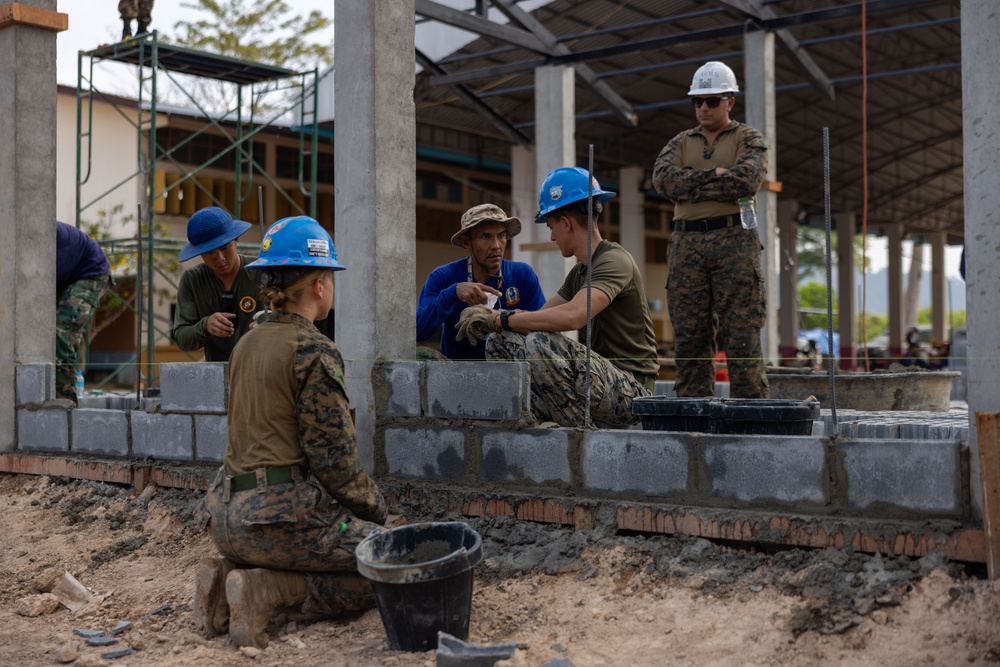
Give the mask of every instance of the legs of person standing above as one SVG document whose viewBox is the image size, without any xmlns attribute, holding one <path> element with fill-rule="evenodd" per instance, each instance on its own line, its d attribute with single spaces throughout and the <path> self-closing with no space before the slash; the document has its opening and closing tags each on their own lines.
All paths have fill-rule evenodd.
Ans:
<svg viewBox="0 0 1000 667">
<path fill-rule="evenodd" d="M 56 312 L 56 397 L 76 401 L 76 373 L 79 368 L 79 359 L 77 350 L 81 344 L 92 314 L 99 306 L 101 296 L 108 285 L 108 276 L 80 280 L 67 286 L 57 297 Z"/>
<path fill-rule="evenodd" d="M 713 291 L 709 275 L 712 247 L 704 242 L 705 233 L 685 232 L 673 234 L 668 261 L 667 302 L 670 319 L 675 335 L 674 349 L 676 369 L 675 392 L 678 397 L 714 397 L 715 378 L 714 361 L 716 350 L 716 320 L 714 316 Z"/>
<path fill-rule="evenodd" d="M 770 394 L 762 359 L 760 333 L 764 323 L 766 296 L 760 262 L 760 242 L 756 231 L 736 227 L 708 232 L 687 232 L 675 234 L 670 250 L 667 290 L 668 308 L 675 335 L 675 353 L 677 369 L 675 390 L 678 397 L 708 397 L 714 395 L 714 358 L 717 348 L 726 352 L 730 383 L 730 396 L 736 398 L 768 398 Z"/>
<path fill-rule="evenodd" d="M 525 361 L 531 366 L 532 411 L 540 421 L 551 421 L 566 427 L 582 426 L 584 422 L 586 371 L 586 347 L 559 334 L 544 332 L 531 332 L 525 335 L 509 330 L 488 335 L 486 342 L 486 359 Z M 591 416 L 593 420 L 612 425 L 626 425 L 638 422 L 631 412 L 632 398 L 650 393 L 629 372 L 621 370 L 599 355 L 591 353 Z"/>
<path fill-rule="evenodd" d="M 725 240 L 718 244 L 717 258 L 712 275 L 713 297 L 719 324 L 719 343 L 726 352 L 730 386 L 730 398 L 770 398 L 770 393 L 762 359 L 761 332 L 766 315 L 766 295 L 760 257 L 761 246 L 756 230 L 735 229 L 726 230 Z"/>
</svg>

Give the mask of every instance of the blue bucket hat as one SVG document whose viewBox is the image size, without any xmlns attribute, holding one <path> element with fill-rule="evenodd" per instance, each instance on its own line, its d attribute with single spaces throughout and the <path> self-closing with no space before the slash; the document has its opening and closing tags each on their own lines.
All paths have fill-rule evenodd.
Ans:
<svg viewBox="0 0 1000 667">
<path fill-rule="evenodd" d="M 251 228 L 253 224 L 235 219 L 224 209 L 212 206 L 204 208 L 195 212 L 189 220 L 187 227 L 187 235 L 188 241 L 179 253 L 179 261 L 183 262 L 194 257 L 218 248 L 237 238 Z"/>
</svg>

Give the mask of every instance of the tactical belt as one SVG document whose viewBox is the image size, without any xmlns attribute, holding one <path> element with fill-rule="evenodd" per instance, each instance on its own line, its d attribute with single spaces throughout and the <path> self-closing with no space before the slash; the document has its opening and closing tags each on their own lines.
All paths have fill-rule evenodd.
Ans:
<svg viewBox="0 0 1000 667">
<path fill-rule="evenodd" d="M 270 486 L 292 482 L 297 472 L 300 477 L 304 477 L 299 466 L 287 466 L 285 467 L 274 467 L 261 469 L 265 472 L 263 476 L 266 481 L 266 486 Z M 231 492 L 236 492 L 250 490 L 254 489 L 258 487 L 258 478 L 257 471 L 253 471 L 231 477 L 229 481 Z"/>
<path fill-rule="evenodd" d="M 713 231 L 741 225 L 738 214 L 722 216 L 697 220 L 685 220 L 675 221 L 673 227 L 673 231 L 678 232 L 704 232 Z"/>
</svg>

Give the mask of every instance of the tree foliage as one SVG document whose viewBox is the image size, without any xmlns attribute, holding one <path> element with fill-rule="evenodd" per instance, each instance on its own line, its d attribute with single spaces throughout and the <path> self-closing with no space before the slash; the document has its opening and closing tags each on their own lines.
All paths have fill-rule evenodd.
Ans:
<svg viewBox="0 0 1000 667">
<path fill-rule="evenodd" d="M 330 26 L 332 22 L 316 9 L 305 16 L 290 13 L 292 8 L 283 0 L 195 0 L 191 2 L 182 2 L 181 6 L 207 16 L 195 19 L 178 21 L 174 26 L 175 33 L 170 40 L 179 45 L 228 56 L 298 70 L 326 66 L 333 62 L 333 45 L 313 42 L 309 40 Z"/>
<path fill-rule="evenodd" d="M 825 286 L 816 282 L 809 282 L 804 284 L 800 284 L 798 288 L 798 302 L 800 314 L 800 329 L 827 328 L 827 295 Z M 840 321 L 836 311 L 833 315 L 833 327 L 837 327 Z M 835 310 L 837 295 L 834 289 L 832 296 Z"/>
<path fill-rule="evenodd" d="M 798 226 L 796 238 L 798 275 L 799 282 L 809 277 L 821 276 L 825 275 L 826 259 L 826 247 L 825 230 L 806 226 Z M 862 255 L 864 239 L 863 235 L 855 235 L 853 246 L 854 254 L 854 267 L 859 271 L 862 267 Z M 833 263 L 839 266 L 840 260 L 837 250 L 837 235 L 836 231 L 831 231 L 831 255 Z"/>
</svg>

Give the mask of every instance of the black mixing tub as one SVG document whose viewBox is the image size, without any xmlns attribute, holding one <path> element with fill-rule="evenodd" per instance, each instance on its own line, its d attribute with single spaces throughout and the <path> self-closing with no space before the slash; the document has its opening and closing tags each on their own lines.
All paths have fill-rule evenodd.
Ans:
<svg viewBox="0 0 1000 667">
<path fill-rule="evenodd" d="M 715 434 L 775 435 L 811 435 L 814 421 L 820 417 L 820 405 L 818 401 L 810 400 L 689 398 L 679 398 L 663 396 L 638 397 L 633 400 L 632 413 L 641 418 L 643 430 L 695 432 Z"/>
</svg>

